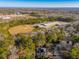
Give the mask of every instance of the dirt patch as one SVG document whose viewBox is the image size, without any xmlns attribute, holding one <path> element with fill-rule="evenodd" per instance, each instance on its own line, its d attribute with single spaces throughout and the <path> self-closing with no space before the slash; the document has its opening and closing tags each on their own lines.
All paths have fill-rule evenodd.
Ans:
<svg viewBox="0 0 79 59">
<path fill-rule="evenodd" d="M 15 35 L 21 33 L 28 33 L 33 31 L 33 26 L 31 25 L 21 25 L 13 27 L 8 30 L 11 35 Z"/>
</svg>

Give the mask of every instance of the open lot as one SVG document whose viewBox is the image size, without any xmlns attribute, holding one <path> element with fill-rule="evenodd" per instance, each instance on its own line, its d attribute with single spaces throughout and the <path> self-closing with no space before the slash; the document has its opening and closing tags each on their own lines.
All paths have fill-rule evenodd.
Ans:
<svg viewBox="0 0 79 59">
<path fill-rule="evenodd" d="M 9 33 L 12 35 L 17 35 L 15 34 L 23 33 L 32 32 L 33 28 L 33 26 L 31 25 L 18 25 L 20 26 L 16 26 L 9 29 Z"/>
</svg>

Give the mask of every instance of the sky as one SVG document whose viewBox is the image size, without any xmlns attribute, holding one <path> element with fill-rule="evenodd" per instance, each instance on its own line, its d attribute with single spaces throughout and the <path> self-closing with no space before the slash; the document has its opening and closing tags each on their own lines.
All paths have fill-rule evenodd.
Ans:
<svg viewBox="0 0 79 59">
<path fill-rule="evenodd" d="M 79 7 L 79 0 L 0 0 L 0 7 Z"/>
</svg>

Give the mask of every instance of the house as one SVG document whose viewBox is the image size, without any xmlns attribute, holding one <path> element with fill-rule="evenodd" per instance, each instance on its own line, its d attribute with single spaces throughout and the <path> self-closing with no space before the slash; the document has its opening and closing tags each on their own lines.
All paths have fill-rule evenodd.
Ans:
<svg viewBox="0 0 79 59">
<path fill-rule="evenodd" d="M 53 58 L 51 59 L 64 59 L 60 56 L 53 56 Z"/>
<path fill-rule="evenodd" d="M 64 40 L 60 41 L 61 48 L 63 48 L 67 50 L 70 50 L 72 46 L 72 41 L 71 41 Z"/>
<path fill-rule="evenodd" d="M 8 59 L 16 59 L 20 56 L 17 55 L 18 49 L 14 46 L 10 46 L 10 56 L 9 54 Z"/>
<path fill-rule="evenodd" d="M 11 19 L 11 17 L 7 16 L 3 16 L 2 19 Z"/>
<path fill-rule="evenodd" d="M 75 47 L 79 48 L 79 42 L 77 43 L 75 43 L 74 46 Z"/>
<path fill-rule="evenodd" d="M 36 50 L 36 58 L 40 58 L 40 56 L 42 56 L 46 57 L 46 48 L 42 47 L 37 47 Z"/>
</svg>

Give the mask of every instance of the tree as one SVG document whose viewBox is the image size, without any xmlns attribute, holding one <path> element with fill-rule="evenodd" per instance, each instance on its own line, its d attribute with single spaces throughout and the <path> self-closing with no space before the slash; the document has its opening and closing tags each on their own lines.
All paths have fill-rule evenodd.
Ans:
<svg viewBox="0 0 79 59">
<path fill-rule="evenodd" d="M 44 33 L 43 32 L 39 32 L 38 34 L 33 37 L 35 44 L 35 45 L 39 46 L 43 46 L 46 42 L 46 38 Z"/>
<path fill-rule="evenodd" d="M 52 32 L 51 30 L 51 32 L 46 34 L 46 38 L 48 43 L 55 42 L 57 40 L 57 36 L 56 32 Z"/>
<path fill-rule="evenodd" d="M 79 48 L 74 47 L 73 49 L 72 47 L 70 54 L 72 59 L 76 59 L 79 54 L 78 55 L 79 51 Z"/>
<path fill-rule="evenodd" d="M 65 34 L 64 30 L 62 29 L 55 28 L 53 29 L 52 30 L 47 32 L 46 35 L 47 42 L 50 42 L 48 43 L 59 41 L 63 39 Z"/>
<path fill-rule="evenodd" d="M 74 35 L 73 33 L 72 39 L 74 43 L 77 42 L 79 42 L 79 36 L 78 35 Z"/>
<path fill-rule="evenodd" d="M 58 40 L 63 40 L 65 35 L 65 32 L 63 28 L 60 29 L 59 28 L 57 32 Z"/>
<path fill-rule="evenodd" d="M 0 41 L 0 58 L 3 59 L 7 58 L 7 56 L 9 52 L 7 47 L 6 46 L 6 45 L 4 41 Z"/>
<path fill-rule="evenodd" d="M 33 54 L 34 56 L 35 50 L 35 44 L 34 44 L 31 36 L 23 34 L 18 34 L 16 38 L 17 38 L 15 42 L 15 44 L 19 49 L 19 54 L 18 52 L 19 56 L 25 56 L 23 57 L 29 56 L 30 58 Z"/>
<path fill-rule="evenodd" d="M 17 59 L 35 59 L 31 57 L 29 56 L 27 56 L 23 57 L 25 56 L 21 56 Z"/>
</svg>

